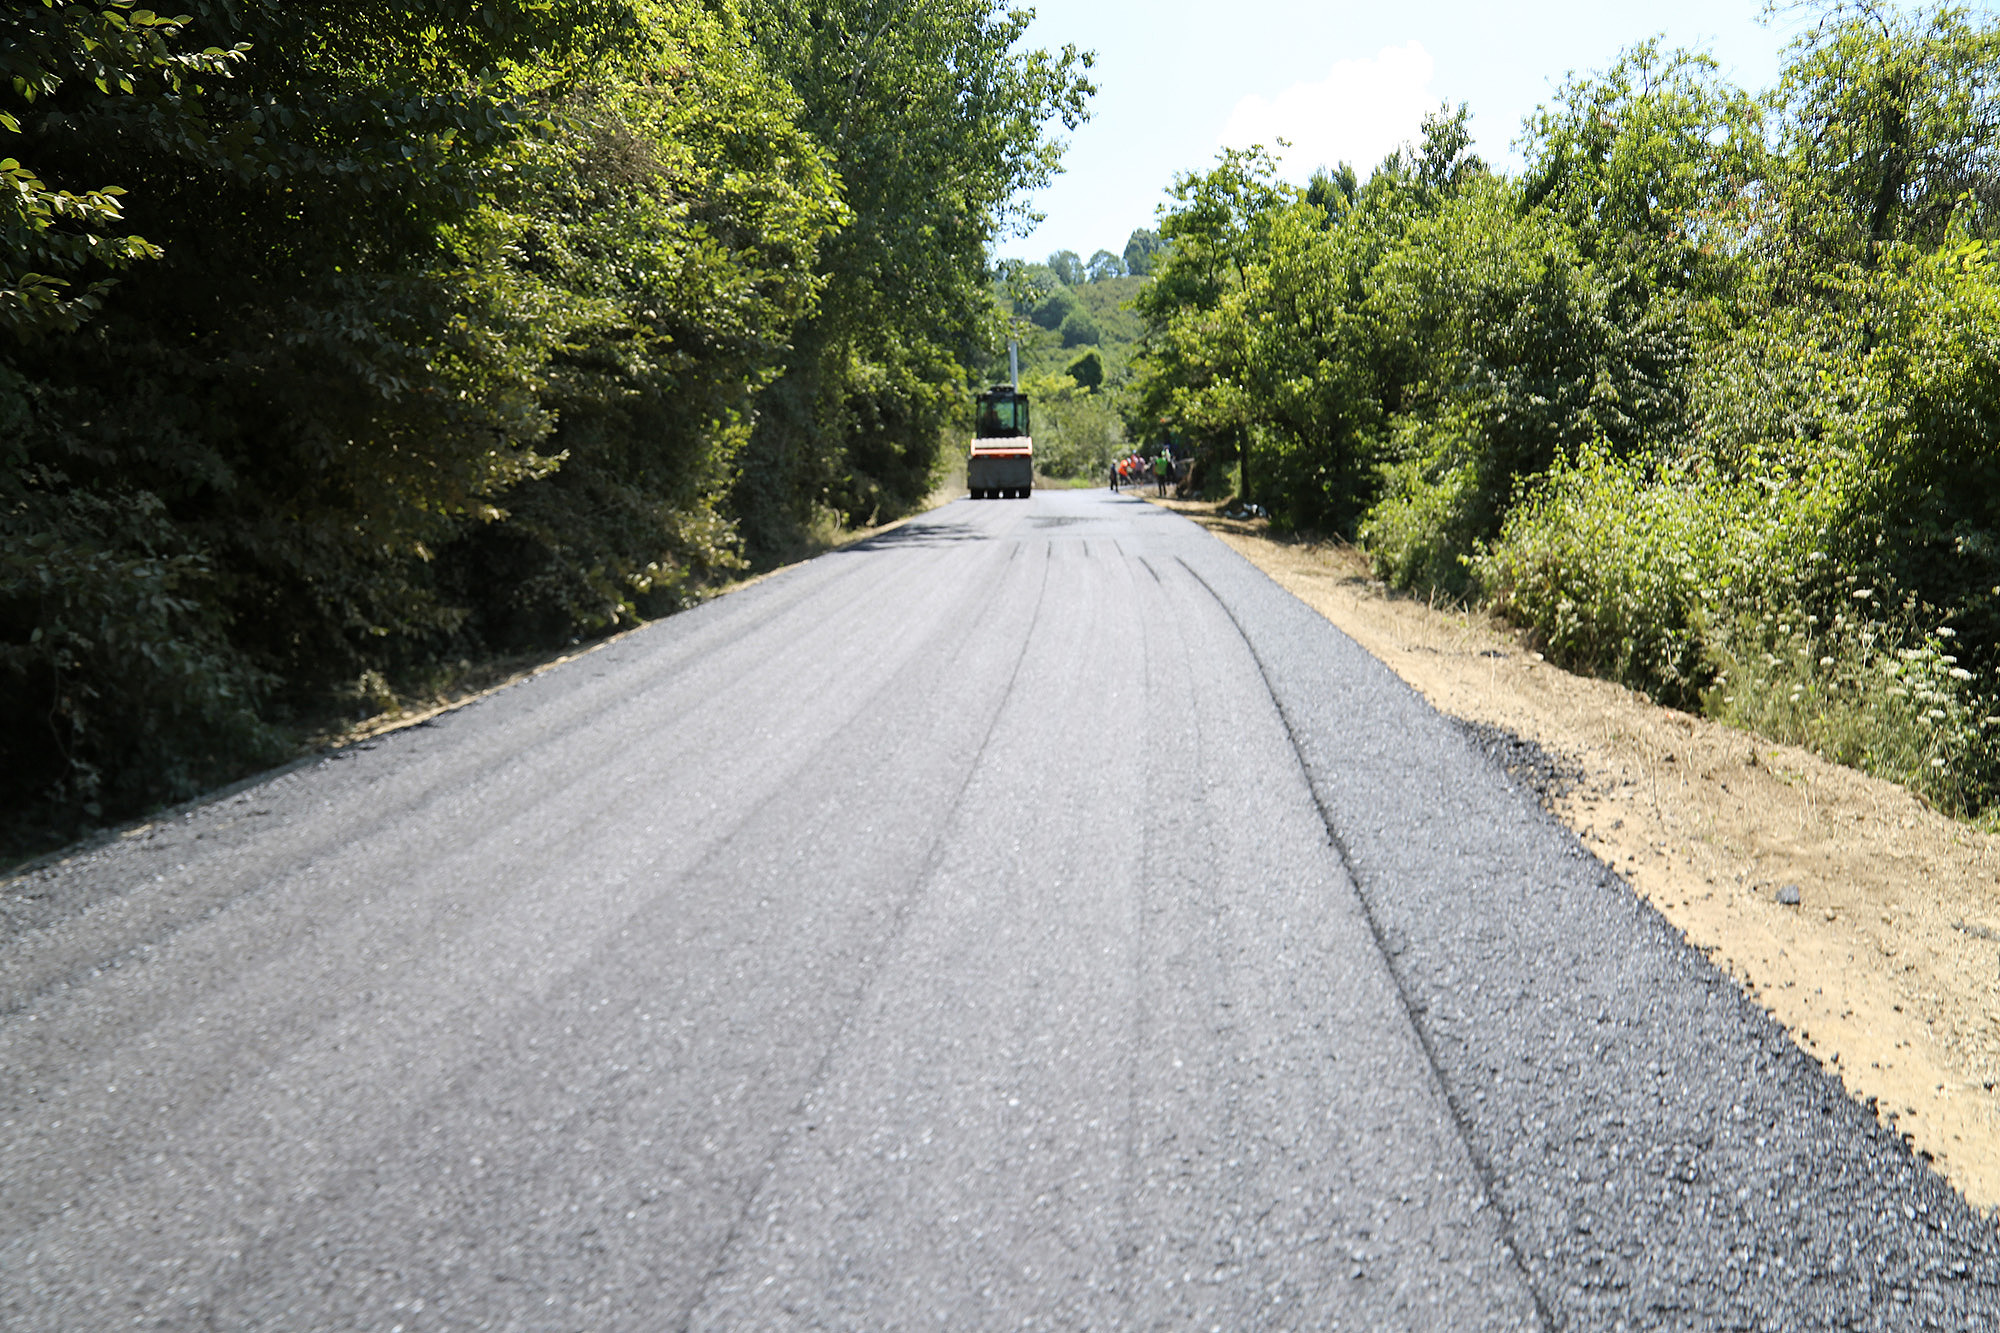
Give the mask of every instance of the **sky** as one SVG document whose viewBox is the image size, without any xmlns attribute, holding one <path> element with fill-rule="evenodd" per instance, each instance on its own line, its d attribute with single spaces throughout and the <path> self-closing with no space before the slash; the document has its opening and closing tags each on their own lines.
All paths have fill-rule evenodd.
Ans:
<svg viewBox="0 0 2000 1333">
<path fill-rule="evenodd" d="M 1668 45 L 1707 50 L 1731 80 L 1754 91 L 1771 87 L 1797 20 L 1761 24 L 1762 0 L 1680 0 L 1676 3 L 1554 0 L 1383 0 L 1313 4 L 1268 0 L 1191 3 L 1186 0 L 1020 0 L 1036 9 L 1027 44 L 1057 49 L 1068 42 L 1095 52 L 1093 117 L 1069 138 L 1063 174 L 1030 201 L 1047 219 L 1030 234 L 1008 238 L 997 247 L 1004 256 L 1041 259 L 1058 250 L 1121 252 L 1132 229 L 1151 226 L 1175 173 L 1206 168 L 1222 146 L 1291 139 L 1284 163 L 1286 177 L 1302 183 L 1316 166 L 1350 160 L 1363 175 L 1397 144 L 1418 137 L 1421 117 L 1444 102 L 1469 104 L 1478 154 L 1507 171 L 1521 166 L 1513 146 L 1525 116 L 1552 97 L 1568 74 L 1603 70 L 1627 47 L 1663 35 Z"/>
</svg>

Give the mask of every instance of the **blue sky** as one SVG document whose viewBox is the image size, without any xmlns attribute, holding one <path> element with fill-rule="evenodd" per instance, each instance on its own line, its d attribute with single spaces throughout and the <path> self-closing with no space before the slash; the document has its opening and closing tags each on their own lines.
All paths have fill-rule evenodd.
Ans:
<svg viewBox="0 0 2000 1333">
<path fill-rule="evenodd" d="M 1351 159 L 1364 174 L 1394 144 L 1416 136 L 1421 115 L 1444 101 L 1469 103 L 1480 154 L 1509 170 L 1519 165 L 1511 149 L 1525 115 L 1549 98 L 1568 73 L 1603 69 L 1626 47 L 1657 34 L 1673 45 L 1706 49 L 1737 84 L 1761 91 L 1773 83 L 1796 20 L 1761 24 L 1762 0 L 1682 0 L 1678 3 L 1469 3 L 1464 0 L 1402 0 L 1306 4 L 1275 0 L 1232 0 L 1226 4 L 1160 0 L 1035 0 L 1029 43 L 1054 48 L 1068 42 L 1096 51 L 1094 117 L 1072 136 L 1063 174 L 1032 201 L 1047 220 L 1029 236 L 1007 238 L 999 248 L 1003 255 L 1039 259 L 1058 249 L 1119 251 L 1134 227 L 1149 226 L 1175 172 L 1206 167 L 1224 142 L 1294 140 L 1286 174 L 1301 181 L 1320 163 Z"/>
</svg>

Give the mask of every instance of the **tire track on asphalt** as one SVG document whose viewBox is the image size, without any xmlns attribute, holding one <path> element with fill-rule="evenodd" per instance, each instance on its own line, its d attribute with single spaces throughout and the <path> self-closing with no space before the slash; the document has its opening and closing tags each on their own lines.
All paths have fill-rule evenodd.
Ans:
<svg viewBox="0 0 2000 1333">
<path fill-rule="evenodd" d="M 1449 1109 L 1458 1138 L 1479 1177 L 1485 1204 L 1494 1210 L 1500 1234 L 1513 1265 L 1534 1302 L 1543 1329 L 1553 1332 L 1563 1327 L 1554 1316 L 1523 1257 L 1515 1220 L 1504 1206 L 1493 1166 L 1477 1144 L 1471 1120 L 1456 1094 L 1439 1055 L 1420 1017 L 1422 1012 L 1395 961 L 1370 894 L 1350 850 L 1340 833 L 1310 770 L 1294 720 L 1280 696 L 1265 661 L 1233 609 L 1202 574 L 1178 556 L 1176 561 L 1213 599 L 1232 624 L 1259 671 L 1273 707 L 1282 722 L 1295 759 L 1329 841 L 1353 885 L 1381 961 L 1392 981 L 1411 1031 L 1423 1054 L 1439 1093 Z"/>
<path fill-rule="evenodd" d="M 945 808 L 946 812 L 906 893 L 901 898 L 872 961 L 867 978 L 856 989 L 834 1034 L 823 1048 L 803 1092 L 787 1114 L 787 1128 L 774 1141 L 761 1166 L 757 1181 L 748 1191 L 716 1253 L 717 1257 L 672 1326 L 676 1333 L 687 1333 L 696 1326 L 714 1285 L 729 1271 L 731 1256 L 743 1238 L 768 1182 L 817 1096 L 822 1093 L 829 1070 L 845 1048 L 856 1016 L 863 1012 L 884 967 L 907 930 L 912 910 L 935 873 L 959 821 L 963 796 L 978 775 L 1035 638 L 1047 592 L 1050 562 L 1044 547 L 1041 581 L 1030 618 L 1004 685 L 999 691 L 977 746 Z M 1019 546 L 1003 565 L 1003 570 L 1020 556 Z"/>
</svg>

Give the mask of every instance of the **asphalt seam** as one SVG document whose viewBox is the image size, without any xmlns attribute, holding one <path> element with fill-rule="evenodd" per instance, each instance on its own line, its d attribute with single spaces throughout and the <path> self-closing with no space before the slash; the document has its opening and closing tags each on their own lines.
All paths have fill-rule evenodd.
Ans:
<svg viewBox="0 0 2000 1333">
<path fill-rule="evenodd" d="M 1504 1206 L 1493 1169 L 1475 1142 L 1470 1120 L 1459 1103 L 1443 1065 L 1420 1018 L 1420 1012 L 1395 961 L 1370 898 L 1369 889 L 1313 778 L 1295 724 L 1254 641 L 1227 601 L 1185 558 L 1176 556 L 1176 561 L 1207 592 L 1231 623 L 1255 664 L 1277 713 L 1327 838 L 1353 885 L 1362 914 L 1415 1037 L 1479 1181 L 1485 1205 L 1494 1211 L 1500 1238 L 1535 1307 L 1542 1329 L 1554 1331 L 1560 1327 L 1525 1261 L 1515 1233 L 1514 1220 Z"/>
<path fill-rule="evenodd" d="M 786 1130 L 758 1172 L 757 1182 L 746 1195 L 716 1253 L 715 1262 L 701 1280 L 674 1327 L 676 1333 L 689 1333 L 717 1278 L 725 1271 L 730 1253 L 742 1237 L 745 1226 L 816 1095 L 821 1092 L 835 1056 L 844 1046 L 857 1015 L 865 1008 L 886 963 L 907 928 L 911 910 L 929 879 L 935 874 L 956 822 L 956 815 L 992 741 L 1027 656 L 1046 599 L 1050 562 L 1044 555 L 1041 583 L 1027 631 L 1022 636 L 1020 649 L 979 744 L 970 759 L 920 868 L 882 935 L 882 948 L 837 1030 L 820 1055 L 800 1099 L 792 1106 Z M 976 620 L 968 628 L 968 635 L 976 633 L 982 623 Z M 1003 572 L 1019 554 L 1019 547 L 1002 568 Z"/>
</svg>

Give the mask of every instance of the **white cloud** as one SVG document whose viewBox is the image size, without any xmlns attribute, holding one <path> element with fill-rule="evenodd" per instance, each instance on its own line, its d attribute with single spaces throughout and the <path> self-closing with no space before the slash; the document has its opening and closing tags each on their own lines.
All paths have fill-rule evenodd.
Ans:
<svg viewBox="0 0 2000 1333">
<path fill-rule="evenodd" d="M 1364 177 L 1390 151 L 1419 136 L 1422 117 L 1437 107 L 1440 101 L 1429 89 L 1435 62 L 1419 41 L 1412 40 L 1402 47 L 1385 47 L 1373 59 L 1338 61 L 1324 80 L 1294 84 L 1272 99 L 1250 94 L 1236 104 L 1218 140 L 1221 146 L 1242 148 L 1258 142 L 1275 151 L 1280 136 L 1292 145 L 1282 153 L 1283 175 L 1301 184 L 1316 167 L 1349 160 Z"/>
</svg>

